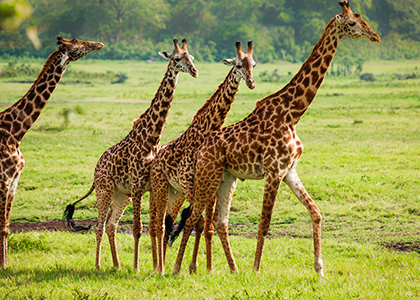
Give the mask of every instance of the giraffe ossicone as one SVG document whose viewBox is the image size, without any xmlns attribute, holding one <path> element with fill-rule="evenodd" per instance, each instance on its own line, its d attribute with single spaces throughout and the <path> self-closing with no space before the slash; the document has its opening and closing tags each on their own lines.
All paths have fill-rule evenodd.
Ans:
<svg viewBox="0 0 420 300">
<path fill-rule="evenodd" d="M 177 274 L 180 270 L 185 249 L 191 231 L 204 210 L 206 209 L 206 217 L 204 229 L 204 237 L 212 237 L 212 222 L 219 235 L 231 271 L 237 271 L 228 239 L 227 228 L 231 197 L 236 187 L 237 179 L 264 179 L 264 190 L 262 210 L 258 230 L 257 247 L 254 262 L 254 270 L 259 272 L 265 238 L 268 232 L 274 205 L 280 184 L 283 180 L 307 209 L 311 217 L 313 229 L 314 251 L 314 268 L 319 275 L 323 276 L 323 267 L 321 251 L 321 213 L 305 189 L 297 174 L 296 167 L 303 150 L 303 146 L 296 133 L 296 125 L 312 102 L 325 77 L 337 49 L 339 40 L 346 36 L 350 38 L 367 38 L 372 41 L 379 42 L 380 38 L 361 17 L 360 14 L 351 12 L 348 0 L 338 2 L 342 8 L 342 13 L 332 18 L 326 27 L 324 33 L 299 71 L 285 87 L 257 102 L 255 109 L 243 120 L 211 134 L 207 137 L 197 152 L 194 179 L 194 193 L 191 213 L 185 224 L 184 233 L 172 275 Z"/>
</svg>

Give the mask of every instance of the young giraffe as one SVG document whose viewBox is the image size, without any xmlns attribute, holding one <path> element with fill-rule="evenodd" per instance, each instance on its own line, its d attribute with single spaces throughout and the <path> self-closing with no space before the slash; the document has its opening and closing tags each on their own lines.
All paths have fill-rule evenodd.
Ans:
<svg viewBox="0 0 420 300">
<path fill-rule="evenodd" d="M 95 227 L 97 243 L 95 267 L 99 270 L 100 264 L 101 247 L 105 227 L 107 233 L 112 253 L 113 263 L 116 268 L 120 267 L 116 244 L 116 230 L 121 217 L 132 198 L 133 204 L 133 233 L 135 242 L 134 253 L 134 269 L 138 270 L 138 262 L 139 240 L 142 232 L 141 213 L 141 204 L 144 193 L 150 189 L 150 164 L 157 152 L 164 125 L 168 115 L 174 95 L 179 73 L 187 72 L 194 77 L 198 77 L 198 72 L 193 63 L 193 57 L 188 52 L 186 38 L 182 42 L 182 49 L 178 44 L 178 40 L 173 40 L 175 48 L 171 54 L 167 52 L 158 52 L 161 56 L 169 61 L 166 73 L 150 106 L 140 117 L 133 122 L 133 128 L 126 137 L 116 144 L 106 150 L 100 158 L 95 168 L 94 182 L 88 193 L 82 198 L 68 206 L 65 213 L 67 220 L 71 220 L 75 204 L 89 195 L 96 188 L 98 212 L 98 219 Z"/>
<path fill-rule="evenodd" d="M 248 41 L 247 52 L 242 51 L 240 42 L 236 42 L 237 56 L 233 59 L 225 59 L 221 61 L 225 64 L 233 66 L 225 79 L 214 93 L 196 113 L 190 126 L 181 136 L 163 146 L 152 162 L 151 171 L 152 197 L 150 203 L 150 219 L 149 232 L 151 237 L 154 267 L 156 269 L 158 263 L 158 271 L 164 274 L 164 260 L 166 249 L 164 242 L 164 222 L 165 210 L 167 215 L 165 223 L 167 231 L 171 231 L 173 222 L 181 209 L 185 199 L 192 200 L 193 192 L 193 158 L 195 152 L 205 138 L 212 132 L 221 128 L 239 89 L 241 80 L 244 79 L 247 85 L 252 90 L 255 86 L 252 70 L 255 65 L 252 55 L 252 41 Z M 190 271 L 194 272 L 197 267 L 197 257 L 199 242 L 204 223 L 204 218 L 201 224 L 197 226 L 196 240 L 193 259 L 190 265 Z M 156 246 L 156 241 L 158 245 L 158 252 Z"/>
<path fill-rule="evenodd" d="M 361 17 L 359 13 L 353 13 L 347 0 L 339 1 L 343 13 L 334 16 L 326 27 L 325 32 L 300 70 L 283 89 L 258 101 L 253 112 L 243 120 L 210 135 L 197 152 L 194 182 L 195 189 L 192 212 L 185 225 L 184 233 L 173 273 L 179 273 L 185 249 L 191 230 L 206 207 L 205 238 L 214 216 L 214 224 L 222 243 L 231 271 L 237 270 L 230 247 L 227 234 L 228 217 L 231 200 L 238 179 L 265 179 L 262 211 L 259 225 L 257 246 L 254 263 L 254 270 L 259 271 L 265 237 L 269 228 L 273 208 L 281 181 L 285 182 L 307 209 L 312 219 L 314 244 L 315 271 L 323 277 L 323 267 L 321 255 L 321 213 L 306 191 L 296 172 L 296 167 L 303 150 L 303 146 L 296 133 L 296 125 L 311 104 L 326 74 L 338 46 L 339 40 L 346 36 L 350 38 L 366 38 L 379 43 L 380 38 Z M 214 196 L 217 192 L 216 209 Z"/>
<path fill-rule="evenodd" d="M 24 159 L 19 147 L 24 136 L 38 118 L 64 73 L 67 65 L 72 61 L 75 61 L 94 50 L 100 50 L 105 44 L 74 39 L 70 40 L 57 36 L 57 44 L 60 45 L 59 50 L 52 53 L 47 60 L 40 74 L 30 89 L 23 98 L 7 109 L 0 113 L 0 267 L 5 267 L 7 264 L 7 241 L 9 230 L 11 209 L 19 178 L 24 166 Z"/>
</svg>

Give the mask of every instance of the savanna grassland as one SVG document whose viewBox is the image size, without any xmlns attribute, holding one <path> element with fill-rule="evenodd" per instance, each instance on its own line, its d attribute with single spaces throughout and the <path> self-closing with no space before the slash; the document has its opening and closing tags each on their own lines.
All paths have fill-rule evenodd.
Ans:
<svg viewBox="0 0 420 300">
<path fill-rule="evenodd" d="M 362 81 L 358 76 L 336 77 L 329 74 L 309 109 L 298 125 L 297 131 L 305 149 L 297 169 L 305 186 L 323 214 L 322 230 L 325 279 L 319 279 L 313 269 L 313 248 L 310 218 L 304 207 L 284 184 L 280 188 L 264 253 L 260 275 L 252 271 L 258 224 L 262 201 L 263 181 L 240 181 L 233 200 L 229 228 L 232 248 L 240 273 L 230 275 L 220 242 L 215 237 L 214 272 L 209 275 L 205 269 L 205 255 L 203 246 L 200 251 L 198 274 L 188 275 L 190 247 L 179 276 L 161 276 L 153 271 L 149 237 L 144 235 L 141 240 L 140 272 L 132 271 L 132 235 L 118 234 L 119 253 L 123 268 L 117 271 L 113 269 L 107 241 L 103 245 L 102 268 L 98 273 L 94 270 L 95 238 L 94 233 L 42 232 L 12 233 L 9 238 L 9 266 L 0 272 L 0 295 L 5 299 L 165 299 L 411 299 L 420 298 L 420 77 L 420 61 L 394 62 L 380 61 L 363 64 L 363 73 L 372 73 L 376 81 Z M 100 155 L 110 146 L 122 139 L 131 130 L 131 122 L 147 108 L 165 72 L 166 64 L 159 62 L 151 64 L 133 61 L 99 61 L 83 59 L 71 64 L 38 121 L 25 137 L 21 145 L 26 164 L 20 180 L 12 212 L 12 222 L 43 221 L 61 218 L 64 208 L 87 192 L 93 180 L 93 170 Z M 163 144 L 182 134 L 189 125 L 193 115 L 227 74 L 229 69 L 221 64 L 195 62 L 200 76 L 195 79 L 186 74 L 180 74 L 176 93 L 162 139 Z M 254 71 L 256 89 L 250 90 L 243 83 L 225 124 L 231 124 L 245 117 L 254 107 L 256 101 L 284 86 L 298 70 L 301 64 L 280 63 L 274 64 L 258 64 Z M 7 62 L 0 62 L 0 70 L 26 68 L 24 72 L 16 72 L 13 77 L 0 77 L 0 100 L 1 110 L 22 97 L 36 77 L 30 72 L 41 69 L 43 61 L 27 59 L 10 67 Z M 91 196 L 78 205 L 75 219 L 95 219 L 97 215 L 95 197 Z M 178 247 L 177 242 L 168 252 L 166 269 L 170 274 Z M 147 193 L 142 206 L 142 220 L 147 227 L 149 206 Z M 129 205 L 122 220 L 132 221 L 132 209 Z M 124 83 L 113 83 L 122 72 L 129 77 Z"/>
</svg>

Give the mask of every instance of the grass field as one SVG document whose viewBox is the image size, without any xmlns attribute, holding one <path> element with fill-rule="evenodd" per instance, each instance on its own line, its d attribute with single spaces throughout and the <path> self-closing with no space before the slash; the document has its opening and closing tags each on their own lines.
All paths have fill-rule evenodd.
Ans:
<svg viewBox="0 0 420 300">
<path fill-rule="evenodd" d="M 288 188 L 282 185 L 278 197 L 260 274 L 251 271 L 256 243 L 255 239 L 262 202 L 263 181 L 240 181 L 234 197 L 230 216 L 232 247 L 240 271 L 239 275 L 230 275 L 219 241 L 215 239 L 215 272 L 210 275 L 206 275 L 204 249 L 201 250 L 199 272 L 191 277 L 188 273 L 189 255 L 185 258 L 182 271 L 179 277 L 160 276 L 153 272 L 149 237 L 141 238 L 141 270 L 137 274 L 131 270 L 133 239 L 131 235 L 118 234 L 119 252 L 123 267 L 120 271 L 113 270 L 107 243 L 103 246 L 102 271 L 94 271 L 95 236 L 55 232 L 10 234 L 9 268 L 0 271 L 0 293 L 7 299 L 129 299 L 133 298 L 216 299 L 411 299 L 420 298 L 419 268 L 420 250 L 420 78 L 399 80 L 395 74 L 419 74 L 420 62 L 404 62 L 371 62 L 365 64 L 363 72 L 373 73 L 377 80 L 373 82 L 362 81 L 357 77 L 327 77 L 314 102 L 299 123 L 297 131 L 306 148 L 297 169 L 306 188 L 321 210 L 323 217 L 322 227 L 325 279 L 319 280 L 313 270 L 312 235 L 309 214 Z M 131 61 L 96 61 L 83 59 L 70 66 L 40 118 L 24 139 L 21 146 L 26 162 L 12 210 L 12 223 L 28 219 L 41 221 L 61 218 L 65 206 L 87 192 L 92 182 L 95 164 L 103 151 L 124 137 L 131 128 L 131 122 L 147 108 L 166 69 L 166 63 L 149 64 Z M 200 76 L 196 79 L 181 73 L 170 114 L 161 141 L 168 142 L 184 132 L 196 110 L 200 107 L 230 70 L 223 65 L 195 62 Z M 278 63 L 257 66 L 254 72 L 257 87 L 251 91 L 243 84 L 225 123 L 231 124 L 245 117 L 254 107 L 256 101 L 284 86 L 299 68 L 301 64 Z M 34 77 L 19 75 L 13 78 L 0 78 L 0 105 L 6 107 L 24 95 L 31 84 L 13 81 L 34 81 Z M 75 215 L 76 219 L 97 218 L 95 197 L 91 196 L 79 205 Z M 262 72 L 271 74 L 276 68 L 281 76 L 280 82 L 260 82 Z M 126 73 L 129 78 L 124 84 L 110 84 L 115 73 Z M 171 270 L 178 249 L 177 244 L 168 252 L 167 271 Z M 142 221 L 148 223 L 148 197 L 147 193 L 142 208 Z M 132 208 L 128 207 L 123 219 L 132 221 Z M 411 252 L 397 252 L 384 246 L 406 248 Z M 44 61 L 36 61 L 31 67 L 40 69 Z M 0 68 L 6 68 L 6 62 L 0 62 Z"/>
</svg>

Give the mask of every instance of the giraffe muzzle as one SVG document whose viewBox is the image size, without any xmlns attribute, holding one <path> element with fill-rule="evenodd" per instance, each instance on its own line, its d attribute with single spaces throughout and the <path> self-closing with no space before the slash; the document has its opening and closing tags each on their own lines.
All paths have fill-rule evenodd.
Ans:
<svg viewBox="0 0 420 300">
<path fill-rule="evenodd" d="M 253 80 L 246 80 L 246 85 L 247 85 L 249 89 L 254 89 L 255 87 L 255 81 Z"/>
</svg>

